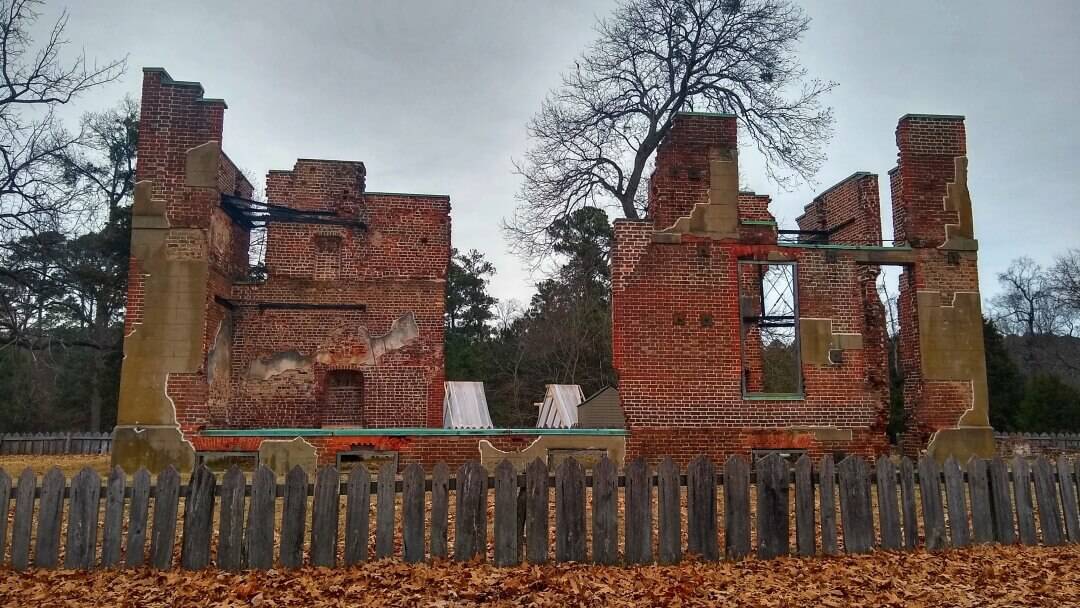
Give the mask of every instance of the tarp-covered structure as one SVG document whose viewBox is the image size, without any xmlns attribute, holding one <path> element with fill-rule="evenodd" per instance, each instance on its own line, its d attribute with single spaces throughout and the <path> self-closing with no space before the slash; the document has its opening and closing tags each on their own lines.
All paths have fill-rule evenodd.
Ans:
<svg viewBox="0 0 1080 608">
<path fill-rule="evenodd" d="M 583 391 L 579 385 L 570 385 L 548 384 L 546 388 L 544 401 L 540 405 L 540 409 L 536 428 L 571 428 L 577 425 L 578 419 L 577 406 L 584 401 Z"/>
<path fill-rule="evenodd" d="M 444 410 L 443 420 L 445 428 L 492 428 L 493 424 L 489 413 L 483 382 L 455 381 L 447 381 L 445 385 Z"/>
</svg>

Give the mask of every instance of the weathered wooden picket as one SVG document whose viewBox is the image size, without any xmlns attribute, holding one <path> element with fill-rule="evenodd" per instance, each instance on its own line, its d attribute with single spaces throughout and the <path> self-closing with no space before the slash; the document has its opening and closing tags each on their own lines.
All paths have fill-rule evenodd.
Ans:
<svg viewBox="0 0 1080 608">
<path fill-rule="evenodd" d="M 21 455 L 91 454 L 107 454 L 111 451 L 112 437 L 110 433 L 68 432 L 70 433 L 46 433 L 0 434 L 0 455 L 16 454 Z"/>
<path fill-rule="evenodd" d="M 29 468 L 14 481 L 0 469 L 0 561 L 18 569 L 62 566 L 80 569 L 145 565 L 164 570 L 172 566 L 179 522 L 179 565 L 187 570 L 215 566 L 228 570 L 333 566 L 395 556 L 395 536 L 401 539 L 401 556 L 407 563 L 449 557 L 462 561 L 492 558 L 498 567 L 551 560 L 550 525 L 554 521 L 554 560 L 608 564 L 677 563 L 689 554 L 707 560 L 743 558 L 755 552 L 758 557 L 868 552 L 874 548 L 911 549 L 921 545 L 931 550 L 988 542 L 1054 545 L 1080 541 L 1079 461 L 1014 458 L 1011 472 L 1004 460 L 972 460 L 963 467 L 951 458 L 942 468 L 933 459 L 903 460 L 897 466 L 886 457 L 879 458 L 873 471 L 865 460 L 851 456 L 835 466 L 830 456 L 814 464 L 805 455 L 792 467 L 776 453 L 751 463 L 733 456 L 720 469 L 705 457 L 694 458 L 684 473 L 668 458 L 652 471 L 642 459 L 629 463 L 621 476 L 612 462 L 604 458 L 589 472 L 569 458 L 554 471 L 537 459 L 520 475 L 508 461 L 497 466 L 492 477 L 479 463 L 465 463 L 452 478 L 446 465 L 437 465 L 430 476 L 413 463 L 399 476 L 390 462 L 373 479 L 365 468 L 354 469 L 344 481 L 333 467 L 320 468 L 312 483 L 304 469 L 294 468 L 280 485 L 268 468 L 260 467 L 249 479 L 235 467 L 219 479 L 203 466 L 196 469 L 186 486 L 171 467 L 153 479 L 144 469 L 129 479 L 116 468 L 104 483 L 90 468 L 77 473 L 68 486 L 61 471 L 52 468 L 40 481 Z M 375 501 L 373 554 L 369 542 L 372 493 Z M 493 522 L 488 521 L 489 490 L 494 489 Z M 12 499 L 14 511 L 10 534 L 7 530 Z M 453 521 L 452 552 L 448 536 Z"/>
</svg>

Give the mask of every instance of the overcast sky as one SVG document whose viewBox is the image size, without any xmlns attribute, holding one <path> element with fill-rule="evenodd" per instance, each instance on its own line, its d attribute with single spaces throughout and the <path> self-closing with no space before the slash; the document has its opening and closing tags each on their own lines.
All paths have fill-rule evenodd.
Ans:
<svg viewBox="0 0 1080 608">
<path fill-rule="evenodd" d="M 369 190 L 449 194 L 452 200 L 453 244 L 460 249 L 480 249 L 499 269 L 492 286 L 496 297 L 528 300 L 534 279 L 508 251 L 497 224 L 511 213 L 519 183 L 510 163 L 527 148 L 525 124 L 571 61 L 592 40 L 595 18 L 607 14 L 615 3 L 609 0 L 528 2 L 511 0 L 345 2 L 108 1 L 68 2 L 70 41 L 101 60 L 127 55 L 129 67 L 124 79 L 78 101 L 78 111 L 107 107 L 126 94 L 138 96 L 142 66 L 164 66 L 175 79 L 201 81 L 208 96 L 227 100 L 224 148 L 239 165 L 254 173 L 291 168 L 296 157 L 364 160 Z M 984 297 L 996 290 L 996 275 L 1014 258 L 1026 254 L 1045 264 L 1068 247 L 1080 247 L 1080 180 L 1076 167 L 1080 154 L 1080 35 L 1080 2 L 1073 0 L 1020 2 L 999 0 L 927 1 L 808 0 L 802 4 L 814 21 L 801 47 L 801 58 L 813 76 L 840 83 L 826 101 L 835 109 L 837 128 L 817 184 L 782 193 L 765 179 L 756 150 L 742 150 L 742 184 L 774 196 L 773 213 L 789 227 L 813 194 L 861 169 L 879 174 L 886 238 L 891 232 L 887 171 L 895 165 L 894 125 L 904 113 L 961 114 L 967 116 L 971 189 Z M 65 3 L 49 1 L 37 29 L 49 27 Z"/>
</svg>

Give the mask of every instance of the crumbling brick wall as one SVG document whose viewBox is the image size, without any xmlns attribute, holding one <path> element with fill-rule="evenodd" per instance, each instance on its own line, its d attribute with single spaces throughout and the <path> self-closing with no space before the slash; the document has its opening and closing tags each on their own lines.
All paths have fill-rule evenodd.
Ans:
<svg viewBox="0 0 1080 608">
<path fill-rule="evenodd" d="M 204 98 L 199 83 L 175 81 L 160 67 L 144 70 L 125 345 L 118 427 L 117 463 L 160 469 L 165 463 L 189 467 L 193 459 L 192 438 L 205 427 L 358 425 L 363 426 L 441 426 L 443 379 L 443 303 L 450 248 L 449 198 L 444 196 L 367 193 L 363 163 L 300 159 L 291 171 L 272 171 L 266 183 L 270 204 L 258 221 L 268 221 L 266 250 L 267 280 L 256 284 L 247 280 L 253 216 L 244 215 L 254 189 L 221 148 L 225 101 Z M 239 207 L 226 205 L 226 197 L 237 197 Z"/>
<path fill-rule="evenodd" d="M 447 197 L 364 192 L 366 174 L 361 163 L 300 159 L 292 171 L 271 171 L 267 180 L 267 202 L 293 209 L 351 218 L 364 223 L 366 228 L 296 223 L 271 223 L 267 231 L 266 262 L 268 278 L 264 283 L 236 285 L 233 294 L 234 349 L 232 355 L 232 387 L 226 427 L 316 427 L 326 425 L 365 427 L 442 426 L 444 292 L 450 245 L 449 202 Z M 336 372 L 353 371 L 351 387 L 331 390 Z M 252 367 L 277 358 L 277 366 L 265 373 L 257 373 Z M 348 393 L 358 397 L 351 409 L 336 401 Z M 276 302 L 274 310 L 258 303 Z"/>
<path fill-rule="evenodd" d="M 895 239 L 906 243 L 914 249 L 915 261 L 901 276 L 898 305 L 901 328 L 900 358 L 904 376 L 904 403 L 909 425 L 903 441 L 904 451 L 911 454 L 928 445 L 932 451 L 939 438 L 950 445 L 959 439 L 978 448 L 980 455 L 992 454 L 994 446 L 988 419 L 988 405 L 977 265 L 978 242 L 974 239 L 970 198 L 967 188 L 966 134 L 963 116 L 906 115 L 899 121 L 896 132 L 899 164 L 890 173 Z"/>
<path fill-rule="evenodd" d="M 883 264 L 904 266 L 900 297 L 901 363 L 906 374 L 905 401 L 912 420 L 909 444 L 941 454 L 961 454 L 963 446 L 982 451 L 985 384 L 978 313 L 976 257 L 966 179 L 963 121 L 957 117 L 906 116 L 898 124 L 899 166 L 891 175 L 897 246 L 882 247 L 878 176 L 859 171 L 816 197 L 797 220 L 801 232 L 795 240 L 780 240 L 765 196 L 737 193 L 736 119 L 730 115 L 678 115 L 671 131 L 658 150 L 646 220 L 616 222 L 612 261 L 614 358 L 630 436 L 627 457 L 673 453 L 682 461 L 699 452 L 717 457 L 770 449 L 874 455 L 888 449 L 889 378 L 885 310 L 875 286 Z M 763 289 L 739 274 L 740 262 L 756 262 L 761 270 L 780 264 L 794 264 L 800 390 L 781 395 L 762 393 L 765 342 L 755 323 L 783 323 L 783 319 L 761 318 Z"/>
<path fill-rule="evenodd" d="M 723 218 L 723 212 L 695 208 L 731 199 L 721 191 L 737 187 L 737 181 L 723 186 L 713 180 L 714 160 L 736 155 L 736 120 L 732 116 L 680 115 L 658 153 L 651 189 L 648 220 L 616 222 L 613 257 L 613 346 L 621 399 L 630 432 L 627 456 L 673 454 L 683 461 L 700 452 L 719 458 L 756 449 L 799 449 L 818 455 L 827 452 L 879 453 L 887 448 L 888 388 L 884 338 L 884 312 L 873 285 L 878 272 L 848 251 L 794 246 L 779 243 L 767 196 L 739 192 L 737 227 L 710 225 L 709 212 Z M 761 386 L 761 370 L 754 367 L 760 340 L 752 332 L 740 343 L 740 316 L 761 308 L 740 303 L 737 266 L 740 260 L 797 264 L 798 323 L 824 322 L 826 338 L 811 345 L 803 341 L 800 368 L 802 394 L 746 396 Z M 880 244 L 880 226 L 876 176 L 860 175 L 831 190 L 807 208 L 822 217 L 802 228 L 825 230 L 841 224 L 846 236 Z M 676 235 L 669 226 L 692 226 Z M 698 212 L 705 226 L 694 219 L 680 220 Z"/>
</svg>

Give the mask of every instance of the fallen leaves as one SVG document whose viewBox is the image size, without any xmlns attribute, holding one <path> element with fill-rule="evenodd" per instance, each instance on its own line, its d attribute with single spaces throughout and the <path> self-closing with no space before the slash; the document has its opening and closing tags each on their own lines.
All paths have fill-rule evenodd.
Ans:
<svg viewBox="0 0 1080 608">
<path fill-rule="evenodd" d="M 365 605 L 370 606 L 708 606 L 730 604 L 767 607 L 794 606 L 866 607 L 871 606 L 1080 606 L 1080 546 L 1055 547 L 984 546 L 938 553 L 879 551 L 868 555 L 712 563 L 688 562 L 678 566 L 612 567 L 582 565 L 529 565 L 501 569 L 485 564 L 437 563 L 413 566 L 396 561 L 373 562 L 355 568 L 282 570 L 231 574 L 215 570 L 158 572 L 149 569 L 92 571 L 34 570 L 21 573 L 0 568 L 0 605 L 127 606 L 251 606 L 260 607 Z"/>
</svg>

